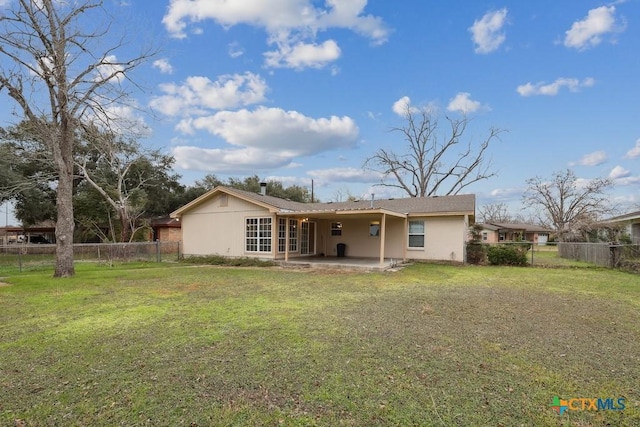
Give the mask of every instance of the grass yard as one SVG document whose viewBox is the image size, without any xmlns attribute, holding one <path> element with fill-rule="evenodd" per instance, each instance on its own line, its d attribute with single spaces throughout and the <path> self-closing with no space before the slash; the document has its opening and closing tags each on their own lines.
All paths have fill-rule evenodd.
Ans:
<svg viewBox="0 0 640 427">
<path fill-rule="evenodd" d="M 80 264 L 75 279 L 50 279 L 51 272 L 15 275 L 0 280 L 0 349 L 0 425 L 30 426 L 146 426 L 273 425 L 374 426 L 378 425 L 463 426 L 640 426 L 640 276 L 596 268 L 535 268 L 469 267 L 417 264 L 397 272 L 373 273 L 297 271 L 274 268 L 229 268 L 177 265 L 127 265 L 115 268 Z M 625 410 L 571 411 L 558 415 L 549 407 L 554 398 L 625 398 Z"/>
</svg>

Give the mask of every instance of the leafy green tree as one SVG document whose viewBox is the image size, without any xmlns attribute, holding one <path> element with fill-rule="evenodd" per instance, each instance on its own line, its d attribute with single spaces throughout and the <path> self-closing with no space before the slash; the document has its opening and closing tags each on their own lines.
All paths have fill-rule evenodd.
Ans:
<svg viewBox="0 0 640 427">
<path fill-rule="evenodd" d="M 281 182 L 273 180 L 266 182 L 267 186 L 266 188 L 267 194 L 272 196 L 299 202 L 310 202 L 311 198 L 310 194 L 306 187 L 295 185 L 290 186 L 285 188 Z M 257 175 L 253 175 L 242 180 L 235 178 L 229 178 L 227 185 L 231 187 L 253 192 L 260 192 L 260 183 L 265 181 L 260 179 Z"/>
</svg>

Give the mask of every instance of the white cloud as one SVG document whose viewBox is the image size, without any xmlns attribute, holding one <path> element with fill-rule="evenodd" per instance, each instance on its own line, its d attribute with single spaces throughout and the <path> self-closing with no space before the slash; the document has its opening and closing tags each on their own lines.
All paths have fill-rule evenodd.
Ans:
<svg viewBox="0 0 640 427">
<path fill-rule="evenodd" d="M 574 22 L 570 29 L 566 33 L 564 44 L 566 47 L 575 48 L 581 50 L 600 44 L 605 34 L 617 31 L 622 31 L 622 27 L 616 27 L 615 6 L 603 6 L 589 10 L 588 14 L 583 20 Z"/>
<path fill-rule="evenodd" d="M 331 28 L 348 29 L 370 39 L 375 44 L 385 43 L 389 35 L 389 30 L 380 17 L 365 14 L 364 10 L 368 0 L 326 0 L 324 8 L 312 0 L 248 0 L 238 1 L 216 0 L 171 0 L 162 22 L 173 37 L 183 38 L 187 36 L 186 31 L 189 24 L 209 20 L 225 27 L 243 24 L 265 29 L 268 35 L 268 44 L 278 44 L 278 50 L 265 53 L 268 66 L 300 68 L 308 64 L 313 67 L 318 67 L 335 60 L 339 57 L 339 50 L 334 40 L 318 44 L 314 41 L 318 33 Z M 291 46 L 292 53 L 282 48 Z"/>
<path fill-rule="evenodd" d="M 229 144 L 262 147 L 267 146 L 271 149 L 282 150 L 300 155 L 314 154 L 325 150 L 350 146 L 355 142 L 359 131 L 354 121 L 350 117 L 311 118 L 295 111 L 287 111 L 277 108 L 267 108 L 262 106 L 252 111 L 244 109 L 237 111 L 222 111 L 210 116 L 182 120 L 178 125 L 178 129 L 184 133 L 191 134 L 199 129 L 224 138 Z"/>
<path fill-rule="evenodd" d="M 589 153 L 583 156 L 579 161 L 575 162 L 570 162 L 569 166 L 581 165 L 584 166 L 596 166 L 600 165 L 604 163 L 609 159 L 605 151 L 594 151 L 596 152 Z"/>
<path fill-rule="evenodd" d="M 488 12 L 479 20 L 475 20 L 473 24 L 469 29 L 472 34 L 472 40 L 476 46 L 474 50 L 477 53 L 484 54 L 492 52 L 498 49 L 501 44 L 506 40 L 506 36 L 502 30 L 506 22 L 508 10 L 504 8 L 497 11 Z"/>
<path fill-rule="evenodd" d="M 96 68 L 96 72 L 95 81 L 107 80 L 111 83 L 120 83 L 125 79 L 124 70 L 124 66 L 118 62 L 116 55 L 108 55 L 102 59 L 102 63 Z"/>
<path fill-rule="evenodd" d="M 411 99 L 407 96 L 403 96 L 395 102 L 392 106 L 392 111 L 396 114 L 401 117 L 405 117 L 408 113 L 413 114 L 419 112 L 418 108 L 411 105 Z"/>
<path fill-rule="evenodd" d="M 463 114 L 472 113 L 479 110 L 482 106 L 480 102 L 471 99 L 471 94 L 466 92 L 460 92 L 453 98 L 450 101 L 447 108 L 448 111 L 455 111 L 463 113 Z"/>
<path fill-rule="evenodd" d="M 341 51 L 337 43 L 333 40 L 328 40 L 319 45 L 314 43 L 304 43 L 300 42 L 291 47 L 288 43 L 281 43 L 278 50 L 264 53 L 266 66 L 274 68 L 291 68 L 299 70 L 306 68 L 322 68 L 326 65 L 338 59 L 341 55 Z"/>
<path fill-rule="evenodd" d="M 177 166 L 187 169 L 237 173 L 241 171 L 263 170 L 291 165 L 296 157 L 313 155 L 329 150 L 351 148 L 356 142 L 359 130 L 354 121 L 350 117 L 311 118 L 294 111 L 286 111 L 276 108 L 259 107 L 255 110 L 223 111 L 210 116 L 182 120 L 176 128 L 185 134 L 192 134 L 198 131 L 205 131 L 221 138 L 234 147 L 208 149 L 199 147 L 181 146 L 173 148 Z"/>
<path fill-rule="evenodd" d="M 544 95 L 549 96 L 556 96 L 562 87 L 567 87 L 572 92 L 578 92 L 581 88 L 594 86 L 595 82 L 594 78 L 586 78 L 581 81 L 575 78 L 559 78 L 552 83 L 548 84 L 544 82 L 540 82 L 533 84 L 529 82 L 516 88 L 517 92 L 522 96 Z"/>
<path fill-rule="evenodd" d="M 521 197 L 523 193 L 523 189 L 513 188 L 498 188 L 491 191 L 490 194 L 491 198 L 498 200 L 512 200 Z"/>
<path fill-rule="evenodd" d="M 287 187 L 295 185 L 299 186 L 308 187 L 309 191 L 311 190 L 312 179 L 310 178 L 294 176 L 280 176 L 270 175 L 265 178 L 266 182 L 274 181 L 282 183 L 284 187 Z M 318 187 L 318 183 L 314 181 L 314 187 Z"/>
<path fill-rule="evenodd" d="M 205 171 L 220 173 L 252 173 L 258 170 L 267 170 L 286 166 L 292 158 L 283 154 L 254 148 L 232 149 L 210 149 L 192 146 L 178 146 L 173 148 L 172 153 L 176 161 L 176 166 L 182 169 Z"/>
<path fill-rule="evenodd" d="M 635 144 L 635 146 L 626 153 L 625 157 L 628 158 L 634 159 L 640 157 L 640 139 L 638 139 Z"/>
<path fill-rule="evenodd" d="M 230 57 L 233 58 L 237 58 L 241 56 L 245 53 L 243 48 L 241 47 L 239 43 L 235 42 L 228 44 L 228 52 Z"/>
<path fill-rule="evenodd" d="M 628 177 L 631 174 L 629 170 L 625 169 L 621 166 L 620 167 L 619 165 L 614 167 L 611 171 L 609 175 L 609 178 L 614 180 L 616 179 Z"/>
<path fill-rule="evenodd" d="M 628 170 L 619 165 L 614 167 L 609 174 L 608 178 L 612 180 L 615 185 L 622 186 L 640 184 L 640 176 L 632 176 L 631 171 Z"/>
<path fill-rule="evenodd" d="M 174 70 L 172 66 L 167 58 L 163 58 L 157 60 L 153 62 L 152 66 L 157 69 L 163 74 L 172 74 Z"/>
<path fill-rule="evenodd" d="M 220 110 L 256 104 L 264 101 L 268 87 L 266 83 L 260 76 L 247 72 L 248 73 L 221 76 L 215 82 L 206 77 L 196 76 L 188 77 L 184 83 L 180 85 L 173 83 L 160 84 L 160 90 L 165 94 L 151 99 L 150 106 L 166 115 L 172 116 L 198 114 L 206 114 L 213 110 Z"/>
<path fill-rule="evenodd" d="M 85 115 L 82 120 L 92 124 L 103 130 L 107 130 L 123 135 L 129 135 L 135 137 L 147 137 L 151 135 L 151 130 L 140 113 L 140 107 L 133 102 L 131 105 L 121 105 L 113 104 L 99 110 L 95 109 Z"/>
<path fill-rule="evenodd" d="M 345 167 L 340 168 L 331 168 L 327 169 L 311 170 L 306 173 L 314 179 L 318 179 L 324 182 L 341 182 L 364 183 L 369 183 L 373 181 L 379 181 L 383 175 L 374 171 L 370 171 L 359 168 Z"/>
</svg>

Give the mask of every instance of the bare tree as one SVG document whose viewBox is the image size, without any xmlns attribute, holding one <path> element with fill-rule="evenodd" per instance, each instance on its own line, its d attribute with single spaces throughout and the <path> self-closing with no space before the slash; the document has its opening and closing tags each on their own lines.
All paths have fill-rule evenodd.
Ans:
<svg viewBox="0 0 640 427">
<path fill-rule="evenodd" d="M 110 24 L 103 28 L 88 28 L 89 23 L 94 25 L 108 15 L 101 0 L 82 0 L 71 2 L 61 2 L 54 0 L 15 0 L 0 18 L 0 91 L 5 89 L 35 133 L 38 140 L 49 149 L 57 176 L 56 189 L 56 260 L 55 277 L 74 276 L 73 249 L 74 215 L 72 201 L 74 174 L 74 143 L 80 123 L 98 120 L 108 128 L 114 107 L 126 102 L 127 94 L 124 84 L 128 79 L 130 71 L 153 55 L 150 49 L 129 60 L 118 60 L 116 54 L 123 45 L 122 39 L 117 39 L 114 45 L 102 49 L 99 43 L 111 32 Z"/>
<path fill-rule="evenodd" d="M 547 227 L 551 227 L 558 232 L 560 239 L 565 240 L 573 233 L 580 233 L 585 230 L 603 215 L 608 214 L 612 209 L 606 192 L 612 184 L 609 179 L 598 178 L 590 180 L 578 180 L 572 169 L 560 172 L 555 172 L 549 180 L 538 177 L 527 179 L 527 188 L 523 196 L 523 203 L 525 207 L 533 208 L 537 213 L 539 221 Z"/>
<path fill-rule="evenodd" d="M 478 209 L 478 218 L 481 222 L 485 223 L 490 222 L 505 223 L 509 223 L 514 221 L 514 217 L 511 215 L 507 206 L 505 203 L 494 203 L 484 205 Z"/>
<path fill-rule="evenodd" d="M 354 201 L 358 199 L 355 195 L 353 195 L 347 187 L 343 187 L 345 188 L 337 189 L 334 193 L 332 199 L 332 201 L 337 202 L 349 201 L 350 202 Z"/>
<path fill-rule="evenodd" d="M 99 193 L 116 214 L 120 222 L 120 234 L 119 241 L 126 242 L 131 240 L 140 226 L 139 219 L 144 212 L 144 207 L 146 203 L 146 188 L 153 177 L 146 168 L 140 169 L 135 166 L 145 163 L 153 163 L 157 159 L 161 164 L 164 159 L 160 153 L 156 151 L 147 153 L 136 140 L 126 140 L 114 134 L 102 132 L 92 126 L 83 126 L 86 135 L 84 155 L 76 154 L 75 163 L 81 177 L 95 190 Z M 115 233 L 111 235 L 115 240 Z"/>
<path fill-rule="evenodd" d="M 498 139 L 503 130 L 491 127 L 486 137 L 476 145 L 471 138 L 465 143 L 467 127 L 470 121 L 466 116 L 460 119 L 446 118 L 449 128 L 445 135 L 441 135 L 438 121 L 429 110 L 417 112 L 407 104 L 404 116 L 407 123 L 404 127 L 391 128 L 393 132 L 402 133 L 407 144 L 407 151 L 404 155 L 385 149 L 380 149 L 365 161 L 364 168 L 382 173 L 382 181 L 377 185 L 402 189 L 411 197 L 421 197 L 439 195 L 455 195 L 475 182 L 495 176 L 490 163 L 485 157 L 491 142 Z"/>
</svg>

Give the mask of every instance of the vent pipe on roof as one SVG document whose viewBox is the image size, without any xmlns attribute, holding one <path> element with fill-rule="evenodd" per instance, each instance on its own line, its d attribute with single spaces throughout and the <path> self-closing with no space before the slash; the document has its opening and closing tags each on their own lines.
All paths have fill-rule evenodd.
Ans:
<svg viewBox="0 0 640 427">
<path fill-rule="evenodd" d="M 266 195 L 267 183 L 265 182 L 261 182 L 260 185 L 260 194 L 264 196 Z"/>
<path fill-rule="evenodd" d="M 373 210 L 374 204 L 374 198 L 375 194 L 373 193 L 371 193 L 371 204 L 370 206 Z"/>
</svg>

